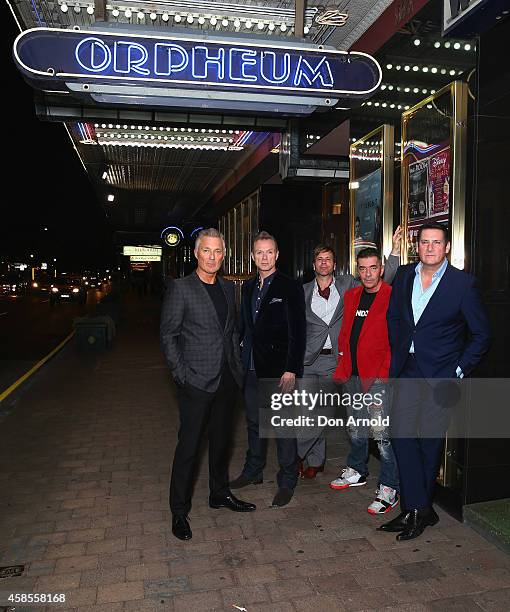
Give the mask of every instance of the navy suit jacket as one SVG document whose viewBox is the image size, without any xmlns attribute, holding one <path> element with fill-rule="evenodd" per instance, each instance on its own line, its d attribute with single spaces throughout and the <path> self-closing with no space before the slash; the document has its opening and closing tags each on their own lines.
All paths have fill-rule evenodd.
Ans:
<svg viewBox="0 0 510 612">
<path fill-rule="evenodd" d="M 392 285 L 392 292 L 387 314 L 389 338 L 392 351 L 390 377 L 398 377 L 401 373 L 409 353 L 410 345 L 414 342 L 415 357 L 419 368 L 425 378 L 450 378 L 456 376 L 456 370 L 459 365 L 465 376 L 470 373 L 488 349 L 490 341 L 490 331 L 488 318 L 473 276 L 448 265 L 434 293 L 416 325 L 414 323 L 412 307 L 412 294 L 416 263 L 399 267 Z"/>
<path fill-rule="evenodd" d="M 241 358 L 245 370 L 249 369 L 251 350 L 253 350 L 255 372 L 258 378 L 280 378 L 286 370 L 302 377 L 306 339 L 306 325 L 304 292 L 301 284 L 277 270 L 275 275 L 262 302 L 255 323 L 252 316 L 252 297 L 257 281 L 257 276 L 245 281 L 242 288 L 240 336 L 242 340 Z"/>
</svg>

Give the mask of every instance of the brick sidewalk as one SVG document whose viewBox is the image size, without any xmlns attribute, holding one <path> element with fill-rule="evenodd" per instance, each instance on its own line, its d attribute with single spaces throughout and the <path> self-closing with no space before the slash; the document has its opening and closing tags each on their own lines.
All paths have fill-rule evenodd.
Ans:
<svg viewBox="0 0 510 612">
<path fill-rule="evenodd" d="M 258 504 L 256 513 L 242 514 L 208 509 L 207 462 L 202 461 L 191 514 L 192 542 L 184 543 L 171 536 L 168 503 L 168 483 L 178 423 L 174 392 L 160 352 L 157 331 L 158 305 L 149 301 L 131 305 L 114 348 L 97 359 L 85 359 L 69 347 L 32 384 L 0 429 L 1 490 L 0 565 L 25 564 L 22 577 L 0 579 L 0 593 L 66 593 L 66 603 L 49 606 L 17 607 L 15 612 L 62 608 L 90 611 L 121 611 L 170 610 L 188 612 L 245 608 L 250 612 L 365 610 L 412 611 L 477 610 L 508 611 L 510 607 L 510 558 L 465 526 L 439 511 L 441 522 L 417 540 L 398 544 L 392 535 L 374 531 L 383 518 L 370 516 L 365 509 L 372 499 L 376 481 L 371 475 L 368 487 L 341 492 L 327 488 L 345 458 L 345 441 L 329 445 L 327 470 L 314 482 L 301 482 L 291 503 L 284 509 L 269 509 L 275 490 L 275 451 L 271 445 L 265 484 L 244 489 L 241 497 Z M 231 474 L 236 477 L 244 460 L 245 434 L 241 413 L 236 424 L 236 439 Z"/>
</svg>

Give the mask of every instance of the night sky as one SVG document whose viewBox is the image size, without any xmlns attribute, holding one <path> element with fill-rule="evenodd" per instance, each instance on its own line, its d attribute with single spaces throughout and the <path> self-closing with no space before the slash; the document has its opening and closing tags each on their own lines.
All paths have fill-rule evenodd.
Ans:
<svg viewBox="0 0 510 612">
<path fill-rule="evenodd" d="M 2 210 L 0 225 L 0 254 L 3 260 L 24 260 L 33 252 L 36 260 L 47 261 L 55 257 L 68 269 L 111 264 L 112 233 L 86 173 L 73 149 L 63 124 L 40 121 L 36 118 L 32 88 L 25 83 L 12 58 L 12 44 L 18 32 L 11 14 L 6 15 L 6 30 L 2 46 L 7 82 L 4 88 L 4 129 L 7 133 L 3 141 L 3 178 Z"/>
</svg>

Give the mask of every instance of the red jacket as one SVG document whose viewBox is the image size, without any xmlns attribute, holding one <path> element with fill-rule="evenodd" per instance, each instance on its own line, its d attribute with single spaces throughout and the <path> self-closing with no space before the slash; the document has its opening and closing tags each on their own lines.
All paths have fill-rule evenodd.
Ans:
<svg viewBox="0 0 510 612">
<path fill-rule="evenodd" d="M 386 318 L 392 287 L 383 281 L 366 318 L 363 324 L 358 341 L 357 352 L 357 361 L 358 371 L 365 393 L 376 379 L 388 379 L 391 355 Z M 339 353 L 337 367 L 333 375 L 333 379 L 338 382 L 344 382 L 350 378 L 352 373 L 350 342 L 351 331 L 364 286 L 358 286 L 345 293 L 343 320 L 339 336 Z"/>
</svg>

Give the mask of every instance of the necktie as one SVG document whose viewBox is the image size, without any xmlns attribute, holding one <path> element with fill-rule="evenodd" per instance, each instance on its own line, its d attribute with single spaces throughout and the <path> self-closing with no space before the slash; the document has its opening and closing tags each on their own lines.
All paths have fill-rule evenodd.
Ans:
<svg viewBox="0 0 510 612">
<path fill-rule="evenodd" d="M 317 285 L 319 295 L 326 300 L 328 300 L 330 295 L 330 285 L 322 290 L 319 285 Z"/>
</svg>

